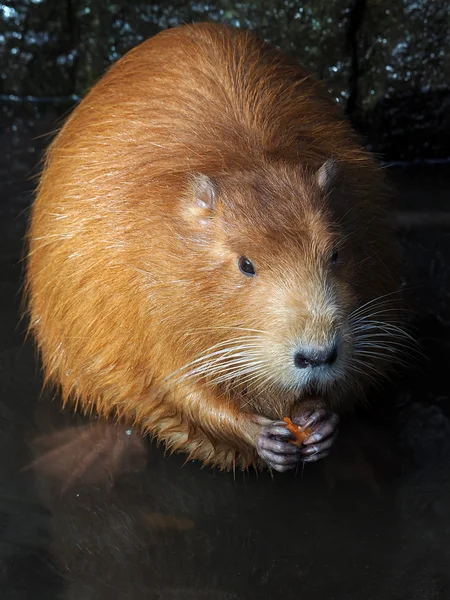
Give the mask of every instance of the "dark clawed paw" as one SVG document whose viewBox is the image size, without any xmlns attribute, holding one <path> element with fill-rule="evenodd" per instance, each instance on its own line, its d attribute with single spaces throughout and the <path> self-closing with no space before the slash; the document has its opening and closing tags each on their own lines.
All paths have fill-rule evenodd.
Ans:
<svg viewBox="0 0 450 600">
<path fill-rule="evenodd" d="M 327 456 L 338 434 L 339 417 L 334 413 L 322 408 L 311 411 L 310 409 L 297 415 L 293 420 L 294 423 L 304 428 L 306 427 L 311 430 L 311 434 L 300 447 L 291 443 L 296 437 L 287 429 L 285 421 L 276 421 L 263 428 L 257 443 L 257 450 L 259 455 L 268 465 L 271 469 L 282 472 L 294 469 L 301 463 L 315 462 Z"/>
<path fill-rule="evenodd" d="M 305 439 L 302 448 L 303 462 L 314 462 L 323 458 L 328 454 L 336 439 L 338 434 L 339 418 L 336 413 L 321 408 L 313 411 L 308 411 L 303 414 L 301 413 L 294 418 L 293 422 L 301 427 L 305 427 L 311 430 L 311 435 Z"/>
<path fill-rule="evenodd" d="M 262 430 L 257 443 L 257 450 L 260 457 L 267 463 L 269 467 L 277 471 L 282 472 L 296 468 L 300 463 L 302 459 L 302 449 L 292 444 L 291 440 L 295 439 L 291 432 L 286 428 L 286 424 L 282 421 L 276 421 Z"/>
</svg>

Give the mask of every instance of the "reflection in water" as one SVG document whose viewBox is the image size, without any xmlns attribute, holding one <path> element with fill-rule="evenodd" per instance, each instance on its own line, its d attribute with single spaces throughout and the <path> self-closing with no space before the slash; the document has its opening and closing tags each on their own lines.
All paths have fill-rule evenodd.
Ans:
<svg viewBox="0 0 450 600">
<path fill-rule="evenodd" d="M 264 589 L 264 597 L 296 598 L 299 586 L 307 590 L 310 598 L 328 598 L 337 585 L 347 594 L 370 583 L 365 571 L 370 563 L 371 578 L 377 572 L 381 580 L 373 587 L 373 599 L 379 595 L 384 584 L 380 574 L 389 572 L 395 524 L 392 457 L 396 456 L 392 443 L 384 430 L 356 420 L 346 425 L 332 458 L 317 465 L 308 465 L 296 475 L 230 474 L 204 469 L 196 462 L 185 463 L 184 456 L 164 457 L 164 452 L 126 430 L 103 421 L 76 423 L 70 413 L 59 415 L 59 405 L 42 402 L 39 407 L 38 421 L 41 425 L 38 437 L 32 441 L 34 474 L 40 500 L 50 512 L 50 550 L 53 562 L 66 580 L 68 598 L 257 598 Z"/>
<path fill-rule="evenodd" d="M 112 487 L 115 478 L 120 474 L 138 466 L 141 461 L 145 467 L 146 461 L 146 455 L 144 441 L 130 429 L 119 426 L 114 426 L 102 420 L 98 420 L 85 426 L 73 425 L 56 431 L 52 433 L 35 438 L 32 442 L 35 452 L 35 458 L 27 468 L 32 468 L 40 474 L 60 482 L 60 493 L 63 494 L 76 484 L 100 483 Z"/>
</svg>

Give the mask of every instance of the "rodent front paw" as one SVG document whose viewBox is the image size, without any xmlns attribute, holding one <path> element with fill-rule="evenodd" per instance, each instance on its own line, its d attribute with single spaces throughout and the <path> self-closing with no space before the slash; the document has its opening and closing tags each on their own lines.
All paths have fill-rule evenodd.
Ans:
<svg viewBox="0 0 450 600">
<path fill-rule="evenodd" d="M 259 436 L 257 443 L 257 451 L 259 455 L 267 464 L 271 468 L 277 471 L 282 472 L 293 469 L 298 466 L 304 456 L 303 449 L 290 443 L 294 438 L 293 434 L 288 430 L 284 421 L 275 421 L 263 428 Z"/>
<path fill-rule="evenodd" d="M 287 427 L 285 421 L 274 421 L 262 429 L 257 442 L 257 450 L 259 455 L 267 464 L 271 468 L 277 471 L 282 472 L 294 469 L 302 462 L 314 462 L 327 456 L 338 435 L 339 418 L 337 414 L 322 408 L 313 409 L 306 409 L 299 414 L 291 421 L 303 429 L 308 430 L 308 435 L 301 446 L 294 445 L 295 437 Z"/>
<path fill-rule="evenodd" d="M 302 462 L 314 462 L 327 456 L 338 435 L 339 419 L 337 414 L 324 408 L 319 408 L 313 411 L 307 410 L 299 413 L 293 420 L 293 422 L 303 428 L 308 429 L 309 435 L 305 438 L 302 448 Z"/>
</svg>

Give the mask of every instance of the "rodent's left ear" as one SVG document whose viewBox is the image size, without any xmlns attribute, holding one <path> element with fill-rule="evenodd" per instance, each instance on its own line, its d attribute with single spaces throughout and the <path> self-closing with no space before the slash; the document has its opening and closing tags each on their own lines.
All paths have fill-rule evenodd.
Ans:
<svg viewBox="0 0 450 600">
<path fill-rule="evenodd" d="M 316 176 L 318 185 L 323 191 L 328 192 L 331 188 L 337 177 L 338 171 L 338 166 L 336 160 L 333 158 L 329 158 L 319 169 Z"/>
<path fill-rule="evenodd" d="M 185 206 L 185 213 L 186 217 L 200 225 L 205 225 L 213 215 L 216 206 L 217 196 L 217 185 L 211 178 L 203 174 L 198 174 L 192 178 L 186 205 Z"/>
</svg>

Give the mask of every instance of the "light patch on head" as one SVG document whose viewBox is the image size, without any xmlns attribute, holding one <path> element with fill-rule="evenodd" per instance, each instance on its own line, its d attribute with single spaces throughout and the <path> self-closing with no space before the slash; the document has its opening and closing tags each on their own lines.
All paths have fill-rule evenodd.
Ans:
<svg viewBox="0 0 450 600">
<path fill-rule="evenodd" d="M 210 178 L 203 174 L 199 174 L 193 177 L 188 191 L 187 200 L 184 205 L 184 213 L 186 218 L 190 220 L 193 224 L 203 228 L 207 226 L 214 214 L 217 201 L 217 187 L 215 182 Z"/>
<path fill-rule="evenodd" d="M 199 209 L 211 211 L 215 208 L 217 196 L 217 191 L 215 183 L 210 178 L 202 174 L 196 177 L 194 185 L 196 206 L 197 205 Z"/>
<path fill-rule="evenodd" d="M 337 176 L 338 168 L 336 161 L 332 158 L 330 158 L 322 165 L 318 171 L 316 176 L 318 185 L 323 191 L 328 192 L 331 188 Z"/>
</svg>

